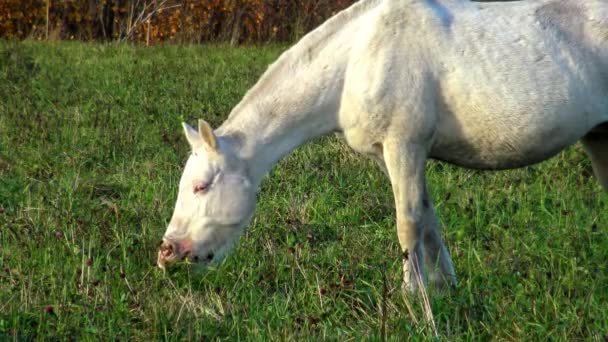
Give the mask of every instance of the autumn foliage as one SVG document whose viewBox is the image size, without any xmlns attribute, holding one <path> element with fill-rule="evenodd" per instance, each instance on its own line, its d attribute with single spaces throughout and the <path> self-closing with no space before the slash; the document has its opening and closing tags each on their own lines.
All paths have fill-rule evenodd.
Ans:
<svg viewBox="0 0 608 342">
<path fill-rule="evenodd" d="M 0 0 L 0 37 L 15 39 L 31 38 L 36 39 L 123 40 L 143 42 L 150 44 L 161 41 L 196 42 L 224 40 L 234 43 L 250 42 L 287 41 L 295 39 L 318 25 L 332 15 L 352 4 L 355 0 L 169 0 Z"/>
</svg>

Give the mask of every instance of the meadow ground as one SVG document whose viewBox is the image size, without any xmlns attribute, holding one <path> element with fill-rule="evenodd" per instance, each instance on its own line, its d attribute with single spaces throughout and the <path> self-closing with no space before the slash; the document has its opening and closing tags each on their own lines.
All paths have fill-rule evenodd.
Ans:
<svg viewBox="0 0 608 342">
<path fill-rule="evenodd" d="M 75 43 L 0 42 L 0 208 L 0 340 L 75 339 L 199 339 L 203 338 L 278 339 L 380 339 L 384 331 L 390 340 L 403 340 L 402 336 L 432 337 L 435 331 L 423 319 L 421 302 L 400 292 L 401 265 L 390 184 L 372 162 L 355 154 L 333 136 L 302 147 L 282 161 L 263 182 L 254 219 L 235 250 L 223 263 L 200 273 L 183 264 L 165 275 L 154 266 L 156 248 L 172 212 L 178 180 L 188 151 L 179 122 L 204 117 L 216 127 L 285 46 L 229 48 L 222 46 L 160 46 L 151 48 Z M 458 288 L 450 293 L 430 293 L 438 340 L 466 339 L 535 340 L 547 338 L 607 340 L 608 336 L 608 197 L 601 190 L 580 147 L 575 146 L 542 164 L 508 172 L 477 172 L 435 162 L 429 163 L 428 180 L 460 281 Z"/>
</svg>

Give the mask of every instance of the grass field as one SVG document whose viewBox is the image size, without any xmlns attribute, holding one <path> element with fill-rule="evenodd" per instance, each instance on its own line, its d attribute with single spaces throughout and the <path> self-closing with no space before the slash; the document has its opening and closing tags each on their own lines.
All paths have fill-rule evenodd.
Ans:
<svg viewBox="0 0 608 342">
<path fill-rule="evenodd" d="M 390 185 L 378 168 L 331 136 L 301 148 L 284 159 L 262 184 L 256 215 L 233 254 L 222 263 L 200 273 L 183 264 L 165 275 L 154 266 L 157 246 L 172 212 L 181 170 L 188 151 L 179 122 L 205 118 L 216 127 L 284 47 L 162 46 L 152 48 L 74 43 L 0 43 L 0 208 L 0 340 L 93 339 L 241 339 L 245 340 L 288 339 L 381 339 L 384 331 L 390 340 L 403 340 L 403 336 L 432 337 L 435 331 L 424 320 L 420 301 L 401 293 L 401 264 Z M 438 339 L 557 340 L 588 339 L 600 341 L 608 339 L 608 199 L 591 174 L 590 163 L 577 145 L 546 163 L 508 172 L 477 172 L 431 161 L 427 177 L 459 278 L 459 287 L 451 293 L 430 293 Z"/>
</svg>

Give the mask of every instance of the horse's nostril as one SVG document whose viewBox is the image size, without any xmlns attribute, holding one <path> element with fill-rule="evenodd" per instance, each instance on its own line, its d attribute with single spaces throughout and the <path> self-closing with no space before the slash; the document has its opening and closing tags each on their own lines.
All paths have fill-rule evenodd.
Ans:
<svg viewBox="0 0 608 342">
<path fill-rule="evenodd" d="M 199 261 L 199 257 L 195 255 L 193 258 L 194 263 L 195 262 L 198 262 Z"/>
<path fill-rule="evenodd" d="M 214 257 L 214 253 L 212 252 L 208 254 L 206 258 L 208 260 L 206 261 L 211 261 Z"/>
<path fill-rule="evenodd" d="M 159 249 L 164 257 L 168 257 L 172 255 L 174 253 L 175 249 L 174 243 L 170 241 L 165 240 L 163 241 L 162 241 L 160 246 Z"/>
<path fill-rule="evenodd" d="M 184 260 L 190 257 L 191 256 L 191 252 L 189 251 L 188 251 L 182 256 L 182 260 Z"/>
</svg>

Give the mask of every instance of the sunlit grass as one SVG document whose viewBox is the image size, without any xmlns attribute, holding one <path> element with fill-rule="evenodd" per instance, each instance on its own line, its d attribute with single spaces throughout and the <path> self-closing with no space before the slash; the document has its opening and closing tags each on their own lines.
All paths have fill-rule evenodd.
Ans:
<svg viewBox="0 0 608 342">
<path fill-rule="evenodd" d="M 401 265 L 390 185 L 373 163 L 355 154 L 332 136 L 301 148 L 284 159 L 262 184 L 255 218 L 232 255 L 214 268 L 197 273 L 186 265 L 164 275 L 154 267 L 155 249 L 170 217 L 187 148 L 179 122 L 205 118 L 216 127 L 284 47 L 161 46 L 148 49 L 128 46 L 69 43 L 40 44 L 0 42 L 0 205 L 4 210 L 0 217 L 0 340 L 63 337 L 79 339 L 193 339 L 208 338 L 275 339 L 379 339 L 384 324 L 387 335 L 397 341 L 403 335 L 432 336 L 418 299 L 404 296 L 400 289 Z M 608 335 L 608 272 L 605 266 L 608 258 L 608 197 L 601 191 L 580 148 L 574 147 L 543 164 L 507 172 L 478 172 L 430 162 L 428 179 L 461 284 L 453 293 L 431 293 L 431 304 L 440 339 L 605 339 Z"/>
</svg>

